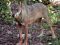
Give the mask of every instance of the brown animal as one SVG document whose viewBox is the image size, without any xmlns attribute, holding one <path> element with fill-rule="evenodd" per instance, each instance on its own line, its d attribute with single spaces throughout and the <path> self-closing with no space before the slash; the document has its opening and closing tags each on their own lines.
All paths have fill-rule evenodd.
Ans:
<svg viewBox="0 0 60 45">
<path fill-rule="evenodd" d="M 40 3 L 36 3 L 32 5 L 27 5 L 27 9 L 26 7 L 22 2 L 22 7 L 21 4 L 14 3 L 11 5 L 11 9 L 13 17 L 16 19 L 18 26 L 18 27 L 22 29 L 21 31 L 20 29 L 20 45 L 22 45 L 22 30 L 25 31 L 26 35 L 26 44 L 24 45 L 28 45 L 28 25 L 33 23 L 40 18 L 42 18 L 46 19 L 46 20 L 49 25 L 51 29 L 53 39 L 54 38 L 56 38 L 54 31 L 52 27 L 51 21 L 50 20 L 48 16 L 48 10 L 46 6 L 44 4 Z"/>
</svg>

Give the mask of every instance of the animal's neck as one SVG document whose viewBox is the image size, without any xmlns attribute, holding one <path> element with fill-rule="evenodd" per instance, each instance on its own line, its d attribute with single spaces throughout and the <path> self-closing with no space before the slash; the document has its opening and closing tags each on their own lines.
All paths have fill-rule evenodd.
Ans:
<svg viewBox="0 0 60 45">
<path fill-rule="evenodd" d="M 26 17 L 28 14 L 28 4 L 26 8 L 25 4 L 22 3 L 21 11 L 23 11 L 21 13 L 22 19 Z"/>
</svg>

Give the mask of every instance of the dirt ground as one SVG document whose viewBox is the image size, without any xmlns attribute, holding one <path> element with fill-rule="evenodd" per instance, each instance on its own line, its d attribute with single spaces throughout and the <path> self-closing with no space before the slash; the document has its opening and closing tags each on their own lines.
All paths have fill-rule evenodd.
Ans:
<svg viewBox="0 0 60 45">
<path fill-rule="evenodd" d="M 30 37 L 28 41 L 29 45 L 48 45 L 49 41 L 52 40 L 51 36 L 51 32 L 49 30 L 41 28 L 42 27 L 38 24 L 36 23 L 29 26 L 29 34 L 31 35 L 31 39 Z M 20 40 L 19 36 L 19 32 L 15 25 L 10 25 L 3 23 L 5 22 L 0 21 L 0 45 L 20 45 L 18 43 Z M 60 36 L 59 34 L 60 34 L 59 30 L 60 32 L 60 25 L 59 23 L 56 27 L 56 30 L 55 31 L 58 36 Z M 42 32 L 42 30 L 43 30 L 43 31 Z"/>
</svg>

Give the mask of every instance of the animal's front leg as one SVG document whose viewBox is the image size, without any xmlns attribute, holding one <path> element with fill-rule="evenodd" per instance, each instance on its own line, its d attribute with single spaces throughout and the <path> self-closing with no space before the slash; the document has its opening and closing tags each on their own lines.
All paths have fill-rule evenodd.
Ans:
<svg viewBox="0 0 60 45">
<path fill-rule="evenodd" d="M 18 45 L 22 45 L 22 40 L 23 42 L 22 35 L 22 29 L 17 23 L 16 25 L 19 31 L 20 35 L 20 44 Z"/>
<path fill-rule="evenodd" d="M 25 45 L 28 45 L 28 26 L 27 24 L 25 28 L 26 32 L 25 31 L 26 35 Z"/>
<path fill-rule="evenodd" d="M 19 34 L 20 32 L 20 45 L 24 45 L 22 43 L 23 40 L 22 37 L 22 30 L 20 30 Z"/>
</svg>

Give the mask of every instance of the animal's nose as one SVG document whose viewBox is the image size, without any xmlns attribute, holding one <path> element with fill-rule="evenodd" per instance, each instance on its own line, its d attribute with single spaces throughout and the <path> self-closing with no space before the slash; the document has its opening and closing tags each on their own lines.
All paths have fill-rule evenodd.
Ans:
<svg viewBox="0 0 60 45">
<path fill-rule="evenodd" d="M 12 14 L 12 17 L 14 17 L 14 14 Z"/>
</svg>

